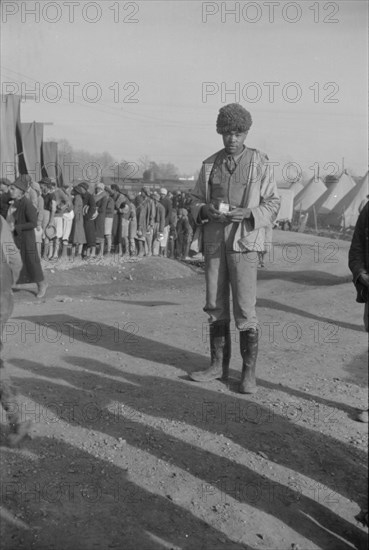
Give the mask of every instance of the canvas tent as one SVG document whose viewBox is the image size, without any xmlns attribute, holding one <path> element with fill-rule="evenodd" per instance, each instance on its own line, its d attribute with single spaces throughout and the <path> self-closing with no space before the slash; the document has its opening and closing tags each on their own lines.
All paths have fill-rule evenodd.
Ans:
<svg viewBox="0 0 369 550">
<path fill-rule="evenodd" d="M 41 169 L 43 177 L 48 177 L 55 180 L 60 188 L 63 184 L 63 176 L 61 166 L 59 163 L 58 152 L 58 146 L 57 142 L 42 142 L 42 148 L 41 155 L 42 165 Z"/>
<path fill-rule="evenodd" d="M 304 188 L 303 183 L 302 185 L 301 181 L 299 181 L 297 182 L 292 184 L 289 189 L 293 192 L 293 196 L 296 197 Z"/>
<path fill-rule="evenodd" d="M 344 171 L 338 181 L 331 186 L 327 191 L 327 195 L 325 199 L 320 203 L 320 199 L 317 200 L 319 206 L 316 210 L 318 214 L 325 214 L 331 212 L 336 205 L 351 189 L 355 188 L 355 183 L 353 179 L 348 174 L 346 171 Z"/>
<path fill-rule="evenodd" d="M 16 178 L 19 172 L 18 165 L 18 148 L 20 141 L 20 107 L 21 97 L 13 94 L 1 95 L 0 126 L 0 151 L 1 177 L 7 178 L 12 181 Z"/>
<path fill-rule="evenodd" d="M 21 123 L 22 146 L 24 159 L 27 172 L 35 181 L 39 181 L 41 178 L 41 150 L 43 138 L 43 123 L 31 122 L 33 123 Z"/>
<path fill-rule="evenodd" d="M 312 177 L 303 189 L 295 196 L 294 201 L 294 210 L 304 212 L 308 210 L 317 200 L 327 190 L 325 185 L 320 178 L 316 179 Z"/>
<path fill-rule="evenodd" d="M 334 207 L 330 213 L 326 216 L 326 224 L 333 226 L 337 226 L 345 228 L 354 227 L 356 223 L 359 213 L 359 208 L 366 199 L 369 192 L 368 173 L 363 177 L 361 181 L 344 196 Z"/>
<path fill-rule="evenodd" d="M 327 216 L 332 210 L 345 196 L 349 191 L 355 187 L 355 181 L 344 171 L 338 180 L 331 184 L 329 188 L 315 202 L 308 210 L 309 215 L 308 222 L 309 226 L 313 224 L 316 217 L 319 221 L 325 225 L 327 225 Z"/>
</svg>

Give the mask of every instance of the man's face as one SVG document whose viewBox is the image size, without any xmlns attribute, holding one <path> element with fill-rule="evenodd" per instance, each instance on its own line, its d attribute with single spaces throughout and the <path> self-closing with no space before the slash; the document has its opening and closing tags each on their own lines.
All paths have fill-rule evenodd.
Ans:
<svg viewBox="0 0 369 550">
<path fill-rule="evenodd" d="M 0 194 L 2 194 L 8 192 L 9 188 L 6 184 L 1 183 L 0 186 Z"/>
<path fill-rule="evenodd" d="M 223 142 L 227 153 L 234 156 L 239 154 L 242 152 L 244 143 L 248 132 L 241 132 L 233 131 L 223 134 L 222 133 Z"/>
<path fill-rule="evenodd" d="M 13 185 L 11 185 L 9 189 L 9 191 L 10 195 L 13 200 L 17 200 L 21 198 L 22 198 L 23 194 L 24 194 L 23 191 Z"/>
</svg>

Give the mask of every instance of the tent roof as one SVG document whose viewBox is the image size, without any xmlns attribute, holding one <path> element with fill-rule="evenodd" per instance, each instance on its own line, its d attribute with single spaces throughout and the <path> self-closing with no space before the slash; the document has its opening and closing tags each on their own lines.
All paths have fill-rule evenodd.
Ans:
<svg viewBox="0 0 369 550">
<path fill-rule="evenodd" d="M 343 173 L 337 182 L 333 183 L 311 206 L 309 210 L 314 207 L 316 214 L 326 214 L 330 213 L 335 206 L 349 191 L 355 187 L 355 183 L 351 177 L 345 172 Z"/>
<path fill-rule="evenodd" d="M 317 179 L 313 176 L 302 190 L 298 192 L 294 199 L 294 209 L 304 211 L 308 210 L 323 193 L 327 190 L 325 185 L 321 178 Z"/>
<path fill-rule="evenodd" d="M 359 213 L 359 207 L 367 200 L 367 196 L 369 192 L 369 178 L 367 173 L 356 186 L 349 191 L 335 206 L 327 217 L 326 222 L 331 225 L 347 227 L 355 226 Z"/>
</svg>

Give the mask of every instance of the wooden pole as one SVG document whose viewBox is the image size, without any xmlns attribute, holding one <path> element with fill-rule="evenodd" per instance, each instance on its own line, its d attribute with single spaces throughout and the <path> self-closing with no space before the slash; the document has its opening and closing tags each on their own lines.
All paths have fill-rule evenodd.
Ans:
<svg viewBox="0 0 369 550">
<path fill-rule="evenodd" d="M 313 209 L 314 219 L 316 234 L 318 231 L 317 216 L 315 207 L 313 204 Z"/>
</svg>

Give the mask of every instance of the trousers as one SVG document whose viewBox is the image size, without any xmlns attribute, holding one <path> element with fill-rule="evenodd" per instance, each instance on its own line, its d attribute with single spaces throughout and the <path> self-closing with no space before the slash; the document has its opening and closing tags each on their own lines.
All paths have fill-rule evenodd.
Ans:
<svg viewBox="0 0 369 550">
<path fill-rule="evenodd" d="M 241 331 L 257 327 L 258 322 L 256 314 L 256 293 L 257 277 L 258 257 L 256 252 L 239 252 L 227 251 L 224 242 L 217 245 L 207 245 L 204 252 L 205 260 L 206 302 L 204 310 L 209 316 L 209 322 L 230 321 L 230 291 L 232 293 L 234 319 L 237 329 Z"/>
</svg>

